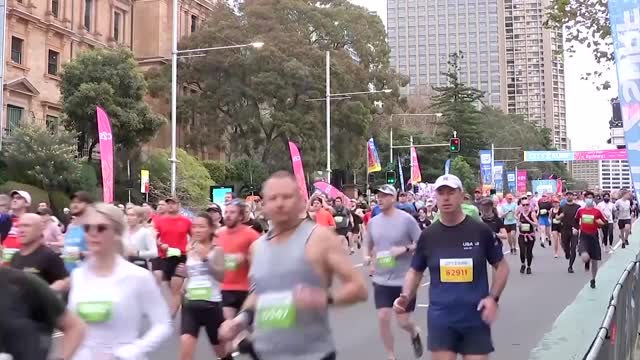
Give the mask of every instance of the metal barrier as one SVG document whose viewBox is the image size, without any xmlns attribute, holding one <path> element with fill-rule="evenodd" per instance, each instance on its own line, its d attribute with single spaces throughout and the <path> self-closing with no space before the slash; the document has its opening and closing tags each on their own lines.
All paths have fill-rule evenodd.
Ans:
<svg viewBox="0 0 640 360">
<path fill-rule="evenodd" d="M 614 287 L 604 319 L 593 342 L 582 360 L 629 360 L 634 352 L 640 326 L 640 309 L 637 308 L 640 303 L 640 253 L 625 269 Z"/>
</svg>

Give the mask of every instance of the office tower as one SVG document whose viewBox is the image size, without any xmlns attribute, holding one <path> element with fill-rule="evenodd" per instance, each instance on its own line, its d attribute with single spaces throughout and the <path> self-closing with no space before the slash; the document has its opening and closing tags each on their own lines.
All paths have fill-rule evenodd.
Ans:
<svg viewBox="0 0 640 360">
<path fill-rule="evenodd" d="M 409 94 L 426 94 L 432 86 L 445 85 L 448 79 L 441 74 L 447 72 L 449 55 L 462 50 L 464 58 L 460 63 L 460 81 L 484 91 L 486 103 L 506 110 L 506 61 L 505 57 L 503 0 L 387 0 L 387 26 L 389 43 L 392 50 L 391 62 L 398 72 L 410 76 L 410 83 L 407 90 Z"/>
<path fill-rule="evenodd" d="M 552 145 L 559 149 L 570 149 L 569 142 L 567 137 L 566 120 L 565 88 L 564 65 L 562 57 L 563 47 L 563 39 L 562 32 L 544 28 L 544 15 L 550 0 L 504 0 L 506 47 L 508 110 L 511 113 L 523 114 L 530 121 L 539 126 L 551 129 L 551 135 Z"/>
</svg>

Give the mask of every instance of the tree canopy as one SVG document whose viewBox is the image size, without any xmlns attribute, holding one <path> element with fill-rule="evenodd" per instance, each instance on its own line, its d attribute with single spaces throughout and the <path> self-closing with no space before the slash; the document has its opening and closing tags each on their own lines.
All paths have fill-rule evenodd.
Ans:
<svg viewBox="0 0 640 360">
<path fill-rule="evenodd" d="M 91 161 L 92 150 L 98 142 L 96 114 L 96 106 L 102 106 L 109 116 L 116 146 L 125 149 L 132 149 L 151 139 L 164 122 L 163 118 L 153 113 L 144 101 L 147 89 L 145 80 L 131 51 L 124 48 L 114 50 L 106 49 L 85 50 L 63 66 L 60 87 L 64 112 L 63 123 L 66 128 L 78 134 L 78 152 L 84 156 L 85 146 L 89 149 L 88 156 Z"/>
<path fill-rule="evenodd" d="M 458 156 L 451 162 L 450 173 L 457 176 L 462 182 L 466 192 L 473 193 L 474 189 L 478 186 L 478 177 L 474 174 L 476 173 L 471 167 L 465 160 L 464 157 Z"/>
<path fill-rule="evenodd" d="M 370 15 L 365 8 L 356 6 L 345 0 L 321 1 L 293 0 L 246 1 L 238 13 L 230 9 L 225 2 L 219 2 L 205 24 L 195 33 L 180 44 L 181 49 L 204 48 L 261 41 L 265 43 L 261 49 L 247 48 L 206 52 L 205 56 L 186 59 L 179 64 L 179 82 L 186 85 L 186 92 L 180 96 L 178 114 L 186 141 L 195 149 L 212 146 L 212 139 L 227 150 L 230 159 L 249 158 L 264 163 L 271 170 L 289 165 L 287 140 L 295 141 L 304 155 L 307 169 L 324 168 L 325 130 L 325 101 L 307 101 L 325 96 L 325 50 L 331 53 L 331 92 L 337 93 L 387 89 L 395 90 L 392 94 L 356 95 L 351 98 L 331 101 L 332 153 L 334 168 L 354 167 L 364 163 L 364 139 L 368 136 L 372 116 L 381 110 L 373 102 L 384 101 L 384 108 L 390 112 L 397 100 L 399 85 L 406 83 L 406 78 L 398 76 L 389 66 L 389 49 L 383 24 L 379 17 Z M 167 68 L 148 76 L 154 96 L 167 96 L 169 88 Z"/>
</svg>

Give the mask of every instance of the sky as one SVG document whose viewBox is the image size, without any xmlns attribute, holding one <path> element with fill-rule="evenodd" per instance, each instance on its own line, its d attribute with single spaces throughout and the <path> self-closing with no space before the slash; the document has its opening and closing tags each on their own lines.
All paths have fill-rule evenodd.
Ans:
<svg viewBox="0 0 640 360">
<path fill-rule="evenodd" d="M 584 47 L 578 49 L 575 54 L 565 56 L 565 90 L 567 121 L 567 131 L 572 143 L 572 150 L 583 150 L 611 148 L 606 142 L 609 137 L 608 123 L 611 117 L 611 107 L 608 101 L 617 95 L 617 86 L 615 80 L 615 70 L 606 71 L 595 63 L 588 49 Z M 597 91 L 591 80 L 581 80 L 581 74 L 598 70 L 605 72 L 603 78 L 612 82 L 612 90 L 604 91 Z M 386 0 L 349 0 L 355 4 L 360 5 L 378 13 L 386 25 Z"/>
</svg>

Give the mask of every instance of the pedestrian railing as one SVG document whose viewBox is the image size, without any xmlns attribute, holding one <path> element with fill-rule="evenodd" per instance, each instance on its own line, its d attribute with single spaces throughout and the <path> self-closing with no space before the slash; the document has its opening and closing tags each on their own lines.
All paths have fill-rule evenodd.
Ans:
<svg viewBox="0 0 640 360">
<path fill-rule="evenodd" d="M 597 335 L 582 360 L 626 360 L 633 359 L 640 323 L 640 253 L 625 269 L 621 275 L 612 292 L 605 316 Z"/>
</svg>

